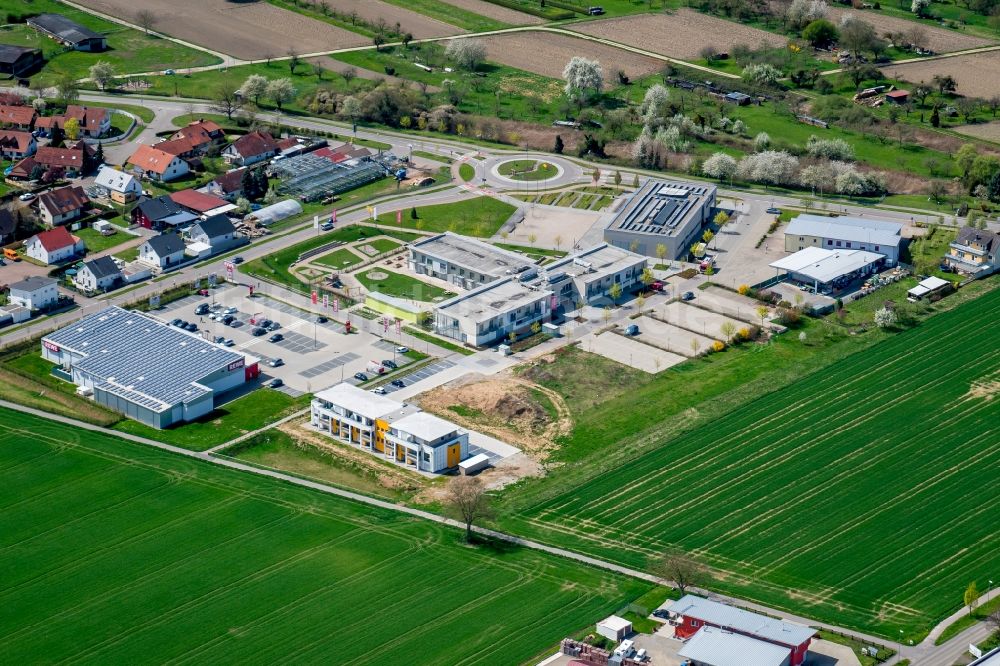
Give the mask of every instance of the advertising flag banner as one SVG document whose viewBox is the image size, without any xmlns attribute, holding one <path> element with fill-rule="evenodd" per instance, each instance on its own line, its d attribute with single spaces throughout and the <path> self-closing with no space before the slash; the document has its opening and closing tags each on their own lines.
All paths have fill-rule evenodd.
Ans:
<svg viewBox="0 0 1000 666">
<path fill-rule="evenodd" d="M 339 311 L 339 304 L 340 306 L 339 298 L 334 297 L 333 306 L 334 313 L 340 312 Z"/>
<path fill-rule="evenodd" d="M 312 291 L 311 296 L 311 301 L 313 305 L 317 304 L 318 299 L 318 295 L 316 291 Z"/>
<path fill-rule="evenodd" d="M 323 308 L 325 309 L 329 307 L 329 298 L 328 294 L 324 294 L 323 297 Z"/>
<path fill-rule="evenodd" d="M 397 212 L 396 219 L 397 224 L 401 226 L 402 224 L 402 210 L 398 210 Z"/>
</svg>

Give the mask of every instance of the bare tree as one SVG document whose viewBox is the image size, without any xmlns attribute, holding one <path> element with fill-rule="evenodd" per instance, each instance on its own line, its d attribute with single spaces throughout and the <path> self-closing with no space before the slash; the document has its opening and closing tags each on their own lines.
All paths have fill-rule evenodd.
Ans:
<svg viewBox="0 0 1000 666">
<path fill-rule="evenodd" d="M 295 71 L 300 63 L 300 58 L 297 52 L 294 48 L 290 48 L 287 52 L 289 68 L 290 68 L 290 73 L 294 75 Z"/>
<path fill-rule="evenodd" d="M 313 74 L 319 79 L 322 80 L 324 69 L 321 64 L 315 62 L 311 64 Z"/>
<path fill-rule="evenodd" d="M 233 116 L 243 105 L 243 98 L 237 94 L 237 90 L 232 86 L 226 84 L 222 84 L 216 89 L 216 93 L 212 107 L 213 111 L 225 114 L 230 122 L 233 118 Z"/>
<path fill-rule="evenodd" d="M 996 610 L 987 617 L 987 622 L 990 627 L 996 632 L 1000 632 L 1000 610 Z"/>
<path fill-rule="evenodd" d="M 150 10 L 141 10 L 135 14 L 135 19 L 137 23 L 144 31 L 148 35 L 153 27 L 157 23 L 158 18 L 154 12 Z"/>
<path fill-rule="evenodd" d="M 661 578 L 673 584 L 683 597 L 689 588 L 701 586 L 708 577 L 707 570 L 699 563 L 682 551 L 676 550 L 668 550 L 659 558 L 652 562 L 651 567 L 652 572 Z"/>
<path fill-rule="evenodd" d="M 351 87 L 351 83 L 357 75 L 357 70 L 353 67 L 349 67 L 340 72 L 345 81 L 345 83 L 348 89 Z"/>
<path fill-rule="evenodd" d="M 477 477 L 459 476 L 452 479 L 447 486 L 446 499 L 450 511 L 456 519 L 460 520 L 466 525 L 465 540 L 470 543 L 473 539 L 472 525 L 478 520 L 491 518 L 493 514 L 489 499 L 482 481 Z"/>
</svg>

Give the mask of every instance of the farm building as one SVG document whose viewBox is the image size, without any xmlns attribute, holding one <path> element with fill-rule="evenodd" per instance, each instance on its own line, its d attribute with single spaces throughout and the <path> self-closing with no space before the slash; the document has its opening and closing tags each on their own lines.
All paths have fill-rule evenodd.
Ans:
<svg viewBox="0 0 1000 666">
<path fill-rule="evenodd" d="M 507 277 L 477 287 L 467 292 L 441 302 L 434 307 L 434 327 L 438 334 L 475 346 L 481 346 L 505 341 L 511 334 L 519 334 L 529 329 L 535 323 L 541 323 L 550 317 L 553 294 L 549 290 L 523 284 L 516 277 Z"/>
<path fill-rule="evenodd" d="M 30 276 L 9 286 L 9 299 L 11 304 L 33 310 L 43 310 L 55 305 L 58 301 L 57 281 L 51 278 L 38 276 Z"/>
<path fill-rule="evenodd" d="M 914 302 L 943 292 L 951 287 L 951 283 L 947 280 L 935 276 L 931 276 L 919 282 L 915 287 L 908 290 L 907 295 L 907 300 Z"/>
<path fill-rule="evenodd" d="M 259 374 L 257 360 L 207 342 L 197 335 L 170 326 L 149 315 L 116 307 L 109 307 L 42 338 L 41 349 L 44 358 L 60 366 L 76 385 L 90 388 L 97 402 L 128 417 L 156 428 L 164 428 L 202 417 L 214 410 L 216 397 L 242 385 Z"/>
<path fill-rule="evenodd" d="M 712 219 L 716 202 L 717 189 L 713 184 L 675 181 L 649 180 L 619 208 L 604 233 L 604 240 L 614 246 L 627 249 L 649 257 L 658 256 L 657 248 L 662 245 L 665 251 L 664 258 L 673 259 L 686 255 L 690 247 L 702 234 L 702 227 Z"/>
<path fill-rule="evenodd" d="M 366 391 L 347 383 L 341 383 L 316 394 L 311 404 L 311 424 L 338 440 L 378 454 L 396 463 L 422 471 L 436 473 L 455 467 L 468 456 L 468 433 L 451 422 L 421 411 L 417 407 Z"/>
<path fill-rule="evenodd" d="M 980 230 L 969 227 L 963 227 L 959 232 L 956 238 L 949 246 L 949 252 L 945 258 L 945 262 L 958 272 L 978 277 L 988 275 L 1000 269 L 1000 235 L 986 230 Z"/>
<path fill-rule="evenodd" d="M 888 103 L 900 105 L 905 105 L 909 99 L 909 91 L 903 90 L 894 90 L 886 93 L 885 98 Z"/>
<path fill-rule="evenodd" d="M 677 622 L 675 629 L 675 637 L 688 640 L 706 626 L 738 634 L 789 649 L 787 666 L 799 666 L 805 659 L 812 637 L 817 633 L 815 629 L 758 614 L 697 596 L 688 594 L 667 607 L 673 622 Z"/>
<path fill-rule="evenodd" d="M 15 78 L 25 78 L 35 73 L 44 63 L 44 58 L 40 49 L 6 44 L 0 44 L 0 75 Z"/>
<path fill-rule="evenodd" d="M 688 660 L 691 666 L 789 666 L 791 654 L 790 648 L 770 643 L 729 631 L 709 626 L 705 626 L 694 634 L 679 651 L 678 655 Z"/>
<path fill-rule="evenodd" d="M 416 241 L 409 246 L 409 269 L 415 273 L 438 278 L 463 289 L 468 290 L 504 277 L 522 274 L 532 266 L 533 262 L 524 256 L 479 240 L 449 232 Z"/>
<path fill-rule="evenodd" d="M 865 218 L 845 217 L 830 217 L 804 214 L 792 219 L 785 231 L 785 251 L 794 252 L 811 246 L 834 250 L 838 249 L 859 250 L 878 253 L 885 256 L 887 266 L 894 266 L 899 260 L 902 241 L 901 231 L 903 225 L 893 222 Z"/>
<path fill-rule="evenodd" d="M 598 301 L 609 299 L 613 300 L 611 292 L 613 284 L 621 289 L 619 296 L 625 296 L 642 287 L 642 275 L 647 266 L 647 257 L 605 243 L 560 259 L 546 266 L 543 277 L 544 288 L 551 290 L 568 309 L 576 309 L 578 303 L 593 304 Z"/>
<path fill-rule="evenodd" d="M 612 615 L 596 624 L 596 630 L 597 634 L 617 643 L 626 638 L 633 630 L 631 622 L 616 615 Z"/>
<path fill-rule="evenodd" d="M 30 27 L 66 46 L 79 51 L 98 52 L 107 49 L 106 37 L 59 14 L 46 13 L 27 19 L 26 23 Z"/>
<path fill-rule="evenodd" d="M 859 250 L 830 250 L 818 247 L 809 247 L 769 264 L 779 272 L 783 271 L 791 280 L 811 286 L 816 291 L 840 288 L 859 278 L 876 273 L 885 265 L 885 257 L 878 253 Z"/>
</svg>

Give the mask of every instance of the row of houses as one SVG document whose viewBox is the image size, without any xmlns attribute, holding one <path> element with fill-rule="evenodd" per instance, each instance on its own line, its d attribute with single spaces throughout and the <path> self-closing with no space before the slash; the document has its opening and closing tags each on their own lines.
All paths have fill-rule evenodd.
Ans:
<svg viewBox="0 0 1000 666">
<path fill-rule="evenodd" d="M 415 273 L 446 281 L 465 292 L 435 305 L 433 312 L 435 331 L 439 334 L 473 346 L 481 346 L 502 341 L 512 333 L 518 334 L 541 322 L 548 321 L 560 310 L 574 310 L 580 305 L 602 304 L 614 300 L 614 295 L 625 296 L 641 288 L 643 275 L 648 266 L 647 257 L 606 243 L 566 256 L 540 268 L 524 256 L 475 239 L 447 232 L 413 243 L 409 250 L 409 267 Z"/>
<path fill-rule="evenodd" d="M 72 119 L 77 122 L 81 136 L 96 139 L 106 135 L 111 130 L 111 110 L 107 108 L 82 105 L 68 105 L 64 113 L 48 116 L 39 115 L 32 105 L 0 104 L 0 124 L 10 129 L 31 132 L 38 130 L 40 134 L 50 134 L 53 128 L 64 129 L 67 121 Z"/>
</svg>

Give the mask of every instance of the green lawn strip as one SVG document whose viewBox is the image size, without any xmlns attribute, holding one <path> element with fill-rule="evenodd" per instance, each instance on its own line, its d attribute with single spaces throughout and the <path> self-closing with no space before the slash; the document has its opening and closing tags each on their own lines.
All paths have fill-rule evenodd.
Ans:
<svg viewBox="0 0 1000 666">
<path fill-rule="evenodd" d="M 487 541 L 466 547 L 459 530 L 287 483 L 6 410 L 0 413 L 0 467 L 6 471 L 0 493 L 5 504 L 18 503 L 17 519 L 5 520 L 0 545 L 4 548 L 5 606 L 10 611 L 4 655 L 21 663 L 71 659 L 85 652 L 108 662 L 128 662 L 138 654 L 159 661 L 196 652 L 206 661 L 276 661 L 293 652 L 307 660 L 329 662 L 343 658 L 345 644 L 328 630 L 333 625 L 366 645 L 366 656 L 382 664 L 405 663 L 418 653 L 426 663 L 513 664 L 532 662 L 537 654 L 647 592 L 650 584 L 517 546 Z M 395 613 L 391 640 L 371 617 Z M 240 627 L 239 640 L 232 639 L 232 627 Z M 79 631 L 82 622 L 94 625 L 85 633 Z M 497 640 L 498 635 L 518 637 L 512 641 Z M 44 626 L 44 642 L 34 633 Z"/>
<path fill-rule="evenodd" d="M 259 388 L 218 408 L 198 421 L 180 425 L 174 428 L 160 430 L 132 420 L 124 420 L 113 426 L 116 430 L 153 439 L 185 448 L 200 451 L 225 442 L 248 432 L 262 427 L 307 406 L 311 397 L 307 394 L 295 399 L 279 391 L 266 388 Z"/>
<path fill-rule="evenodd" d="M 507 24 L 439 0 L 385 0 L 389 3 L 426 15 L 443 22 L 473 32 L 482 32 L 503 29 L 511 26 Z"/>
<path fill-rule="evenodd" d="M 501 248 L 530 255 L 541 256 L 546 256 L 558 258 L 568 255 L 568 253 L 564 251 L 546 248 L 538 248 L 498 242 L 493 244 Z"/>
<path fill-rule="evenodd" d="M 482 237 L 492 237 L 517 209 L 512 205 L 489 196 L 475 196 L 458 202 L 425 206 L 415 206 L 418 216 L 415 221 L 408 212 L 404 211 L 402 217 L 402 226 L 406 228 L 415 228 L 422 231 L 435 232 L 451 231 L 463 235 Z M 382 224 L 395 226 L 396 213 L 382 213 L 378 219 Z"/>
<path fill-rule="evenodd" d="M 352 275 L 370 291 L 396 297 L 428 302 L 449 298 L 455 294 L 440 287 L 419 280 L 411 276 L 390 271 L 380 266 L 363 269 Z M 384 273 L 385 278 L 375 278 L 371 276 Z"/>
<path fill-rule="evenodd" d="M 862 641 L 840 633 L 820 629 L 817 634 L 816 638 L 849 647 L 863 666 L 877 666 L 896 654 L 896 651 L 890 647 L 882 644 L 874 645 L 866 641 Z M 878 653 L 876 658 L 861 650 L 868 647 L 878 647 Z"/>
<path fill-rule="evenodd" d="M 401 243 L 385 238 L 376 238 L 369 242 L 364 244 L 373 248 L 379 253 L 385 253 L 402 247 Z"/>
<path fill-rule="evenodd" d="M 566 461 L 541 481 L 526 481 L 505 498 L 508 529 L 641 568 L 665 547 L 689 548 L 697 540 L 704 562 L 727 573 L 708 584 L 712 589 L 881 635 L 919 641 L 934 623 L 958 606 L 947 590 L 962 589 L 976 573 L 1000 565 L 1000 553 L 986 551 L 985 525 L 975 519 L 983 499 L 966 496 L 967 472 L 939 477 L 941 455 L 980 461 L 970 473 L 978 479 L 1000 453 L 980 427 L 990 401 L 969 402 L 968 390 L 996 368 L 1000 331 L 979 331 L 982 314 L 1000 306 L 999 279 L 977 282 L 911 316 L 920 324 L 900 334 L 874 330 L 853 335 L 826 321 L 807 321 L 804 341 L 794 330 L 765 346 L 748 344 L 649 376 L 619 366 L 613 382 L 601 359 L 569 349 L 555 363 L 537 364 L 523 373 L 564 396 L 575 426 L 552 459 Z M 935 492 L 950 498 L 946 505 L 908 490 L 934 477 Z M 866 570 L 865 563 L 906 550 L 907 560 Z M 941 577 L 914 584 L 915 572 L 941 567 Z M 941 430 L 955 427 L 977 433 L 958 442 Z M 824 600 L 800 602 L 822 588 Z M 936 404 L 936 419 L 925 417 L 929 402 Z M 863 514 L 864 526 L 846 527 Z M 962 555 L 940 564 L 960 548 Z"/>
<path fill-rule="evenodd" d="M 162 70 L 168 68 L 186 68 L 210 65 L 222 62 L 216 56 L 160 38 L 144 34 L 140 31 L 125 27 L 53 0 L 32 0 L 30 5 L 21 0 L 0 0 L 0 15 L 20 15 L 27 8 L 31 14 L 56 13 L 107 36 L 108 50 L 97 53 L 66 50 L 57 43 L 23 24 L 18 24 L 2 29 L 3 42 L 42 49 L 47 62 L 41 72 L 32 77 L 32 82 L 52 85 L 63 72 L 77 79 L 89 77 L 89 67 L 101 60 L 110 63 L 119 74 Z"/>
<path fill-rule="evenodd" d="M 347 248 L 340 248 L 327 254 L 321 255 L 310 260 L 311 262 L 333 267 L 337 269 L 343 269 L 361 263 L 363 260 L 359 255 Z"/>
<path fill-rule="evenodd" d="M 183 114 L 176 116 L 171 119 L 171 123 L 176 127 L 184 127 L 192 122 L 200 120 L 210 120 L 215 122 L 228 131 L 238 129 L 236 119 L 230 120 L 225 114 L 201 113 L 193 113 L 191 114 Z"/>
<path fill-rule="evenodd" d="M 421 484 L 415 479 L 412 488 L 391 488 L 379 482 L 379 477 L 370 466 L 364 466 L 354 463 L 349 456 L 339 455 L 333 450 L 329 451 L 299 441 L 284 431 L 269 429 L 218 453 L 222 455 L 265 467 L 284 471 L 298 476 L 393 501 L 401 501 L 409 498 Z M 339 443 L 330 438 L 329 445 L 335 450 Z"/>
<path fill-rule="evenodd" d="M 31 342 L 4 353 L 0 360 L 0 399 L 68 417 L 75 418 L 98 425 L 108 426 L 119 421 L 122 417 L 75 393 L 76 385 L 56 377 L 50 373 L 55 366 L 41 357 L 39 343 Z"/>
<path fill-rule="evenodd" d="M 461 345 L 450 342 L 411 326 L 407 326 L 404 330 L 410 335 L 416 338 L 437 346 L 443 349 L 465 355 L 470 355 L 476 353 L 476 350 L 465 347 Z"/>
<path fill-rule="evenodd" d="M 153 121 L 155 117 L 155 113 L 150 109 L 140 105 L 104 102 L 96 102 L 88 100 L 82 103 L 87 106 L 103 108 L 116 109 L 128 112 L 136 116 L 143 122 L 148 124 Z M 120 114 L 115 114 L 115 116 L 120 116 Z"/>
<path fill-rule="evenodd" d="M 976 607 L 971 614 L 966 614 L 947 626 L 935 641 L 934 645 L 941 645 L 970 627 L 976 624 L 987 620 L 989 616 L 1000 609 L 1000 597 L 996 597 L 986 603 Z"/>
<path fill-rule="evenodd" d="M 462 180 L 466 182 L 470 182 L 474 179 L 476 175 L 475 168 L 471 165 L 467 163 L 464 163 L 459 166 L 459 174 Z"/>
<path fill-rule="evenodd" d="M 115 256 L 126 262 L 130 262 L 136 260 L 139 254 L 139 246 L 134 246 L 114 253 Z"/>
<path fill-rule="evenodd" d="M 554 177 L 557 173 L 557 168 L 546 162 L 534 160 L 514 160 L 501 164 L 498 170 L 500 174 L 508 177 L 514 180 L 531 182 L 536 181 L 542 181 Z"/>
<path fill-rule="evenodd" d="M 104 235 L 90 227 L 84 227 L 72 233 L 84 241 L 88 253 L 97 253 L 117 246 L 130 241 L 138 240 L 138 237 L 120 231 L 110 235 Z"/>
</svg>

